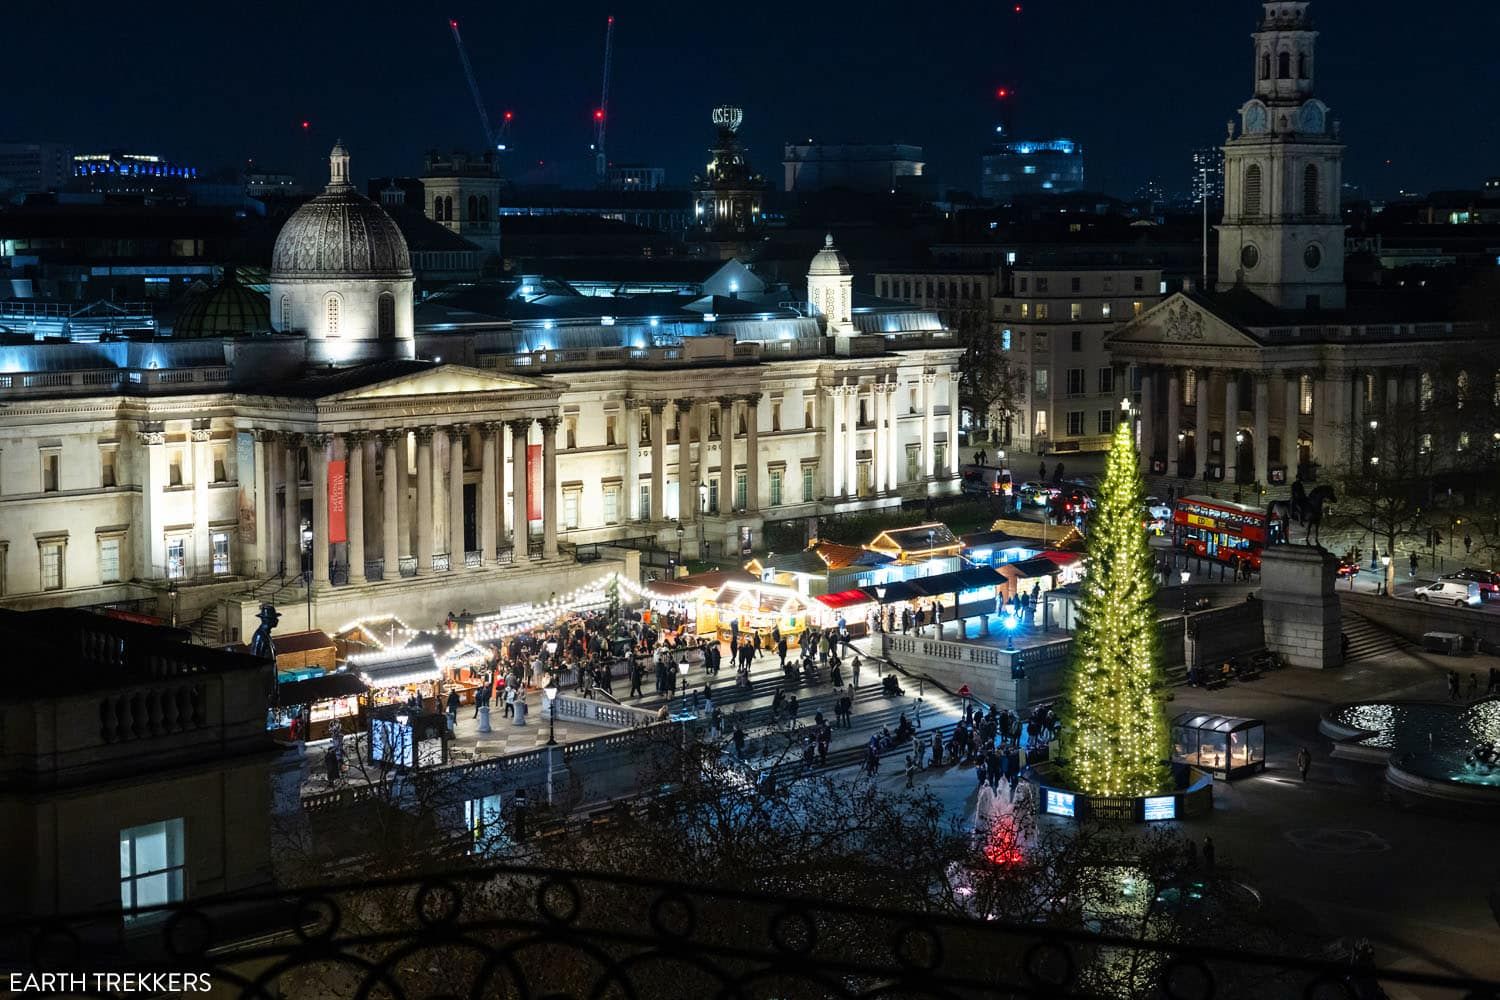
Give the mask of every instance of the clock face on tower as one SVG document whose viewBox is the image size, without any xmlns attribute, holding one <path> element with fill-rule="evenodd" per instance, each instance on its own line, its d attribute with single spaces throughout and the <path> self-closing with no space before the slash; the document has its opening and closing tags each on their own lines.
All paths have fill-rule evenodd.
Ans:
<svg viewBox="0 0 1500 1000">
<path fill-rule="evenodd" d="M 1317 244 L 1310 244 L 1305 248 L 1304 255 L 1304 261 L 1305 265 L 1309 271 L 1314 271 L 1318 269 L 1322 261 L 1322 250 Z"/>
<path fill-rule="evenodd" d="M 1257 102 L 1251 102 L 1244 110 L 1243 122 L 1244 132 L 1248 134 L 1255 134 L 1264 133 L 1267 129 L 1267 111 L 1264 105 Z"/>
<path fill-rule="evenodd" d="M 1320 134 L 1326 131 L 1326 117 L 1323 107 L 1318 102 L 1309 102 L 1300 109 L 1297 121 L 1297 128 L 1300 132 L 1312 134 Z"/>
<path fill-rule="evenodd" d="M 1247 244 L 1242 249 L 1240 257 L 1242 266 L 1247 270 L 1254 270 L 1258 264 L 1259 260 L 1259 252 L 1257 247 L 1252 244 Z"/>
</svg>

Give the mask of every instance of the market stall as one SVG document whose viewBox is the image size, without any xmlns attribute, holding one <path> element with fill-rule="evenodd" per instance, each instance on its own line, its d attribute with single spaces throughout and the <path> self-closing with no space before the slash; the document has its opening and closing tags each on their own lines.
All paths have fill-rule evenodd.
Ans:
<svg viewBox="0 0 1500 1000">
<path fill-rule="evenodd" d="M 357 730 L 361 696 L 368 692 L 367 684 L 358 676 L 348 672 L 318 673 L 310 678 L 279 682 L 273 695 L 268 718 L 268 730 L 291 738 L 295 719 L 298 739 L 319 740 L 328 737 L 330 724 L 337 719 L 346 733 Z"/>
<path fill-rule="evenodd" d="M 772 633 L 777 630 L 793 645 L 809 623 L 809 600 L 790 588 L 753 581 L 731 580 L 724 583 L 712 594 L 705 593 L 697 602 L 696 617 L 697 635 L 728 639 L 737 630 L 741 637 L 753 633 L 760 635 L 762 646 L 773 646 Z"/>
<path fill-rule="evenodd" d="M 866 571 L 891 563 L 893 559 L 889 555 L 866 548 L 818 540 L 800 552 L 768 554 L 749 561 L 744 568 L 763 582 L 789 587 L 808 597 L 848 590 L 857 585 L 859 576 Z"/>
<path fill-rule="evenodd" d="M 942 522 L 932 522 L 910 527 L 883 531 L 865 547 L 901 562 L 914 562 L 946 557 L 957 557 L 963 548 L 963 542 Z"/>
<path fill-rule="evenodd" d="M 407 644 L 411 631 L 403 620 L 393 614 L 381 614 L 359 619 L 347 624 L 334 633 L 333 638 L 339 658 L 345 661 L 351 656 L 380 651 Z"/>
<path fill-rule="evenodd" d="M 963 549 L 961 554 L 968 563 L 977 566 L 990 566 L 1021 561 L 1038 555 L 1042 547 L 1035 541 L 1016 537 L 1005 530 L 991 530 L 962 536 Z"/>
<path fill-rule="evenodd" d="M 411 699 L 420 698 L 423 706 L 430 710 L 438 710 L 439 683 L 442 675 L 433 647 L 428 644 L 351 657 L 347 666 L 369 689 L 363 700 L 367 706 L 404 705 Z"/>
<path fill-rule="evenodd" d="M 831 594 L 824 594 L 814 597 L 809 607 L 811 623 L 822 628 L 835 628 L 842 617 L 852 637 L 858 637 L 868 633 L 870 621 L 880 604 L 863 590 L 858 588 Z"/>
</svg>

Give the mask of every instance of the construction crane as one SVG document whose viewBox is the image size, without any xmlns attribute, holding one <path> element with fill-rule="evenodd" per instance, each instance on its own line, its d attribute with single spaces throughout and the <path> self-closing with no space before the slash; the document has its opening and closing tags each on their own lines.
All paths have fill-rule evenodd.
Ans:
<svg viewBox="0 0 1500 1000">
<path fill-rule="evenodd" d="M 608 16 L 607 23 L 604 54 L 601 99 L 598 108 L 594 111 L 595 131 L 594 147 L 596 166 L 596 175 L 601 184 L 606 178 L 607 170 L 606 137 L 612 54 L 612 42 L 615 20 L 613 16 Z"/>
<path fill-rule="evenodd" d="M 458 20 L 450 19 L 448 23 L 457 48 L 471 93 L 480 117 L 487 149 L 504 149 L 492 128 L 470 60 L 460 34 Z M 507 114 L 507 126 L 509 120 Z"/>
</svg>

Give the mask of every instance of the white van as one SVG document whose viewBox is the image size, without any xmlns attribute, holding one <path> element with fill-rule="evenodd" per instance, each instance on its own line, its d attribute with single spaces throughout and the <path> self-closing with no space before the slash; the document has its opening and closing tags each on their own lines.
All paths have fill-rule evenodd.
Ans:
<svg viewBox="0 0 1500 1000">
<path fill-rule="evenodd" d="M 1441 580 L 1416 588 L 1414 595 L 1417 600 L 1426 601 L 1450 602 L 1457 606 L 1478 606 L 1481 602 L 1481 592 L 1478 584 L 1472 581 L 1454 580 Z"/>
</svg>

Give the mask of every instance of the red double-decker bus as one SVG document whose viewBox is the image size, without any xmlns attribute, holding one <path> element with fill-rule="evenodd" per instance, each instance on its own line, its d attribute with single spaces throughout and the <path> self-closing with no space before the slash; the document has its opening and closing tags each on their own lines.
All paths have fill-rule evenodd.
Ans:
<svg viewBox="0 0 1500 1000">
<path fill-rule="evenodd" d="M 1232 565 L 1245 561 L 1255 570 L 1259 570 L 1262 552 L 1266 546 L 1278 542 L 1281 537 L 1281 521 L 1268 519 L 1266 511 L 1253 506 L 1201 496 L 1186 496 L 1175 501 L 1173 516 L 1173 543 L 1201 557 L 1214 559 Z"/>
</svg>

